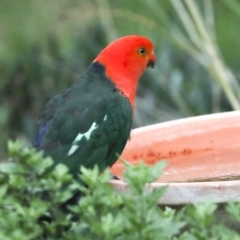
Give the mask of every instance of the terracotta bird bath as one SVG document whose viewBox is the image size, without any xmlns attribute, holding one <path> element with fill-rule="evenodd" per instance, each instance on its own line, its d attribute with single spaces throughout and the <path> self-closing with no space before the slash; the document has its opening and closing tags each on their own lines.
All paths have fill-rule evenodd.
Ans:
<svg viewBox="0 0 240 240">
<path fill-rule="evenodd" d="M 224 203 L 228 201 L 240 201 L 240 111 L 226 113 L 214 114 L 177 120 L 136 129 L 132 131 L 131 138 L 122 154 L 122 158 L 135 165 L 141 160 L 147 164 L 152 165 L 163 159 L 169 162 L 162 175 L 156 182 L 147 186 L 150 188 L 158 188 L 167 184 L 168 187 L 163 197 L 159 199 L 159 205 L 183 205 L 189 203 L 204 202 L 209 200 L 218 203 Z M 124 167 L 121 161 L 117 161 L 112 167 L 111 172 L 122 180 L 122 173 Z M 127 190 L 127 185 L 121 180 L 112 180 L 111 183 L 117 191 L 123 192 Z"/>
<path fill-rule="evenodd" d="M 157 181 L 147 186 L 149 188 L 157 188 L 168 185 L 167 189 L 163 196 L 159 199 L 159 205 L 172 207 L 178 209 L 186 204 L 210 201 L 219 203 L 215 215 L 216 222 L 223 222 L 240 233 L 240 228 L 239 224 L 230 218 L 224 207 L 226 202 L 231 201 L 235 202 L 240 200 L 240 111 L 193 117 L 144 127 L 133 130 L 131 134 L 131 139 L 128 143 L 121 157 L 134 165 L 138 164 L 140 160 L 144 161 L 147 165 L 152 165 L 163 159 L 169 163 Z M 117 161 L 112 167 L 111 172 L 122 180 L 112 180 L 111 183 L 117 191 L 122 192 L 128 191 L 128 186 L 123 182 L 122 172 L 124 167 L 121 161 Z"/>
</svg>

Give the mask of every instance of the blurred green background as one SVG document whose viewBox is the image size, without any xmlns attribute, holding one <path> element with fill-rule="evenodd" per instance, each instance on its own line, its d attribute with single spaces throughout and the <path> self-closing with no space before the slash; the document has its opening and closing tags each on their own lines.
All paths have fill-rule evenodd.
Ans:
<svg viewBox="0 0 240 240">
<path fill-rule="evenodd" d="M 155 123 L 192 116 L 240 109 L 240 89 L 239 85 L 240 71 L 240 3 L 236 0 L 204 0 L 200 1 L 188 0 L 174 0 L 170 1 L 144 0 L 133 1 L 125 0 L 118 1 L 102 0 L 21 0 L 15 1 L 1 0 L 0 15 L 0 115 L 0 157 L 5 157 L 6 144 L 8 139 L 22 138 L 30 145 L 38 117 L 43 107 L 50 98 L 72 84 L 83 72 L 93 59 L 109 42 L 118 37 L 129 34 L 139 34 L 147 36 L 154 42 L 157 59 L 156 67 L 151 71 L 147 71 L 141 79 L 138 89 L 135 107 L 134 128 Z"/>
</svg>

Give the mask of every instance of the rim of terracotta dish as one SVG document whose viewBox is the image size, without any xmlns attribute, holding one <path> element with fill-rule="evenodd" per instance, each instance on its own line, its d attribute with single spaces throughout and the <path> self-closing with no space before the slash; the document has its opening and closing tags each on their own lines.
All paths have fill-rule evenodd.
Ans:
<svg viewBox="0 0 240 240">
<path fill-rule="evenodd" d="M 151 191 L 156 188 L 160 188 L 166 186 L 168 187 L 165 192 L 158 202 L 159 205 L 182 205 L 192 203 L 190 204 L 208 202 L 221 203 L 225 203 L 229 201 L 235 202 L 240 201 L 240 180 L 233 180 L 231 181 L 224 181 L 202 182 L 191 182 L 169 183 L 158 183 L 154 182 L 147 185 L 145 187 Z M 129 191 L 128 187 L 126 183 L 120 180 L 111 180 L 110 182 L 113 187 L 119 192 L 125 193 Z"/>
<path fill-rule="evenodd" d="M 233 117 L 239 117 L 240 115 L 240 110 L 236 111 L 233 111 L 217 113 L 213 113 L 199 116 L 195 116 L 178 119 L 170 120 L 165 122 L 152 124 L 147 126 L 140 127 L 138 128 L 132 129 L 131 133 L 137 134 L 142 133 L 156 129 L 156 127 L 159 128 L 165 128 L 169 126 L 176 125 L 180 125 L 183 123 L 185 124 L 195 122 L 200 122 L 203 120 L 205 121 L 209 119 L 209 120 L 220 119 L 227 119 Z"/>
</svg>

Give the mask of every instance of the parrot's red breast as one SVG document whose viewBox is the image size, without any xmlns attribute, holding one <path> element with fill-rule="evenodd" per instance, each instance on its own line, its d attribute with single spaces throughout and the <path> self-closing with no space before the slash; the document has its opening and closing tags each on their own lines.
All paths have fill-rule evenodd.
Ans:
<svg viewBox="0 0 240 240">
<path fill-rule="evenodd" d="M 134 103 L 137 85 L 139 78 L 147 67 L 153 67 L 156 60 L 154 52 L 154 48 L 152 42 L 147 38 L 142 36 L 133 35 L 120 38 L 114 41 L 105 48 L 97 57 L 93 62 L 98 62 L 102 64 L 105 68 L 107 77 L 116 84 L 117 88 L 128 98 L 131 104 L 132 108 L 134 108 Z"/>
</svg>

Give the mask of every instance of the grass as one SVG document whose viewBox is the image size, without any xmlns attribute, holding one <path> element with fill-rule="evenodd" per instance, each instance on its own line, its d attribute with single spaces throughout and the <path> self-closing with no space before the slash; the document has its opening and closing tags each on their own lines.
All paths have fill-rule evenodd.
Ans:
<svg viewBox="0 0 240 240">
<path fill-rule="evenodd" d="M 83 72 L 92 60 L 104 46 L 117 37 L 128 34 L 139 34 L 148 36 L 154 42 L 157 59 L 155 70 L 146 72 L 139 83 L 133 127 L 137 127 L 184 117 L 234 110 L 238 110 L 240 106 L 239 68 L 237 56 L 240 52 L 237 47 L 237 31 L 240 9 L 239 4 L 236 0 L 226 1 L 205 0 L 200 2 L 187 0 L 162 2 L 154 1 L 139 1 L 137 5 L 126 0 L 116 2 L 95 0 L 79 2 L 75 0 L 59 4 L 55 0 L 51 4 L 52 13 L 45 18 L 47 2 L 34 4 L 26 0 L 21 0 L 23 6 L 27 6 L 27 12 L 22 8 L 18 8 L 17 4 L 11 7 L 9 1 L 4 0 L 1 12 L 0 37 L 0 75 L 1 79 L 0 88 L 0 99 L 2 103 L 0 107 L 0 127 L 4 129 L 0 139 L 0 149 L 6 149 L 6 139 L 22 137 L 31 140 L 33 135 L 36 122 L 40 112 L 47 101 L 52 97 L 73 83 Z M 233 54 L 229 54 L 230 46 L 234 46 Z M 232 36 L 230 40 L 227 36 Z"/>
</svg>

